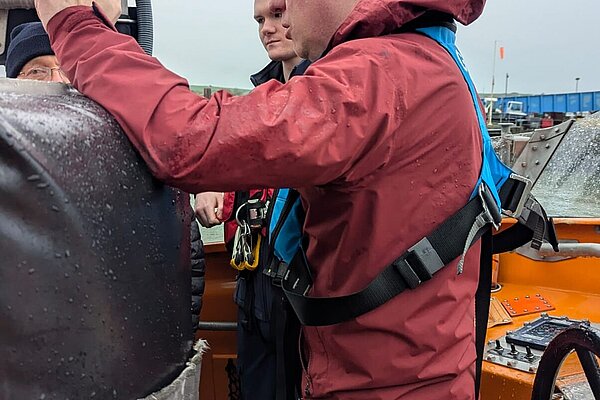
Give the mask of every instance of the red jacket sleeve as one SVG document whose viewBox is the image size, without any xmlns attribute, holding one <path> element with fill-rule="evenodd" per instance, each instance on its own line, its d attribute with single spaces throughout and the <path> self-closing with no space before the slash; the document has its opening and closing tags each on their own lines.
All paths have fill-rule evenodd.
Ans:
<svg viewBox="0 0 600 400">
<path fill-rule="evenodd" d="M 376 63 L 366 57 L 356 57 L 358 50 L 342 45 L 337 47 L 324 58 L 311 66 L 305 76 L 296 77 L 284 85 L 274 81 L 261 85 L 246 96 L 234 97 L 225 92 L 218 92 L 209 100 L 191 92 L 187 81 L 164 68 L 156 59 L 145 54 L 132 38 L 114 31 L 100 20 L 89 7 L 71 7 L 56 15 L 47 25 L 52 45 L 63 68 L 77 89 L 106 108 L 118 121 L 155 176 L 171 185 L 189 192 L 244 190 L 259 187 L 300 187 L 325 184 L 340 180 L 355 180 L 366 176 L 389 160 L 391 145 L 386 139 L 402 112 L 396 90 Z"/>
</svg>

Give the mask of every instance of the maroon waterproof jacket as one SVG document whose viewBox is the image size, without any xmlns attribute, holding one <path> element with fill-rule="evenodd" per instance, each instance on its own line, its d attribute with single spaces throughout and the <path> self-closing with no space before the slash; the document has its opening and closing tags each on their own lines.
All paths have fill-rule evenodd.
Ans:
<svg viewBox="0 0 600 400">
<path fill-rule="evenodd" d="M 54 49 L 66 73 L 77 88 L 113 113 L 155 175 L 169 184 L 190 192 L 245 190 L 258 187 L 293 187 L 299 189 L 306 211 L 305 231 L 310 240 L 306 255 L 314 271 L 314 296 L 341 295 L 364 288 L 383 268 L 466 203 L 479 175 L 482 146 L 475 110 L 466 83 L 449 55 L 433 40 L 416 33 L 393 34 L 398 28 L 430 8 L 450 13 L 465 24 L 479 16 L 485 0 L 362 0 L 332 38 L 330 51 L 307 69 L 306 75 L 292 78 L 286 85 L 272 80 L 242 98 L 219 92 L 209 100 L 190 92 L 186 80 L 166 70 L 157 60 L 144 54 L 134 40 L 113 31 L 87 7 L 72 7 L 53 17 L 48 26 Z M 305 371 L 303 385 L 305 398 L 360 399 L 471 399 L 474 395 L 474 296 L 478 277 L 479 245 L 467 253 L 464 275 L 456 276 L 456 260 L 415 290 L 408 290 L 377 309 L 351 321 L 332 326 L 304 328 Z"/>
</svg>

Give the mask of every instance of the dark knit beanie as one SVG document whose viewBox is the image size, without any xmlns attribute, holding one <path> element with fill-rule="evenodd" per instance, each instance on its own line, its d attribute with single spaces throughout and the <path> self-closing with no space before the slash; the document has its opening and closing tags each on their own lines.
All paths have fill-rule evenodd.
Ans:
<svg viewBox="0 0 600 400">
<path fill-rule="evenodd" d="M 34 23 L 25 23 L 14 28 L 11 33 L 11 39 L 6 58 L 6 75 L 10 78 L 16 78 L 25 64 L 34 58 L 47 55 L 55 55 L 50 45 L 49 38 L 41 23 L 36 22 Z"/>
</svg>

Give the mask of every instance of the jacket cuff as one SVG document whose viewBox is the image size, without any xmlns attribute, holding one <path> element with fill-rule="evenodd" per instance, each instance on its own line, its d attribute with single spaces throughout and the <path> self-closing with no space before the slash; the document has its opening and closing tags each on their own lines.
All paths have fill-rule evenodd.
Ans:
<svg viewBox="0 0 600 400">
<path fill-rule="evenodd" d="M 225 192 L 224 194 L 223 209 L 222 221 L 225 222 L 232 220 L 235 216 L 233 215 L 234 213 L 235 198 L 236 196 L 235 192 Z"/>
<path fill-rule="evenodd" d="M 51 18 L 47 25 L 47 29 L 52 45 L 57 41 L 61 40 L 78 26 L 83 24 L 92 25 L 99 22 L 106 26 L 112 30 L 116 29 L 109 23 L 107 26 L 107 19 L 99 8 L 94 9 L 88 6 L 71 6 L 59 12 Z"/>
</svg>

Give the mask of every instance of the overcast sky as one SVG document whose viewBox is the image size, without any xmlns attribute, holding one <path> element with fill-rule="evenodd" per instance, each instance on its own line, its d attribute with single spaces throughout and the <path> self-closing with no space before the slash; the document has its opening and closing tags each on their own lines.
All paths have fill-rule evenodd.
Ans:
<svg viewBox="0 0 600 400">
<path fill-rule="evenodd" d="M 494 59 L 496 60 L 494 93 L 504 93 L 506 78 L 509 73 L 508 91 L 533 94 L 542 93 L 573 92 L 575 88 L 575 78 L 579 78 L 578 91 L 600 91 L 600 0 L 489 0 L 482 16 L 469 27 L 459 26 L 458 43 L 480 92 L 490 92 Z M 258 39 L 256 23 L 252 19 L 253 0 L 154 0 L 155 36 L 155 55 L 168 67 L 188 79 L 191 84 L 246 88 L 250 87 L 248 76 L 262 68 L 269 61 Z M 498 48 L 494 54 L 494 41 L 505 50 L 505 59 L 500 61 Z M 0 68 L 1 77 L 4 71 Z"/>
<path fill-rule="evenodd" d="M 480 92 L 489 92 L 491 87 L 494 54 L 496 56 L 496 75 L 495 93 L 504 92 L 506 72 L 509 76 L 508 92 L 536 93 L 574 92 L 575 78 L 579 76 L 579 91 L 600 91 L 600 0 L 489 0 L 483 15 L 472 25 L 459 28 L 458 43 Z M 209 84 L 228 87 L 251 87 L 247 76 L 263 67 L 268 60 L 258 38 L 256 25 L 252 18 L 252 0 L 154 0 L 153 4 L 155 15 L 155 54 L 166 66 L 185 77 L 193 84 Z M 499 60 L 499 50 L 494 53 L 494 41 L 505 48 L 505 60 Z"/>
</svg>

